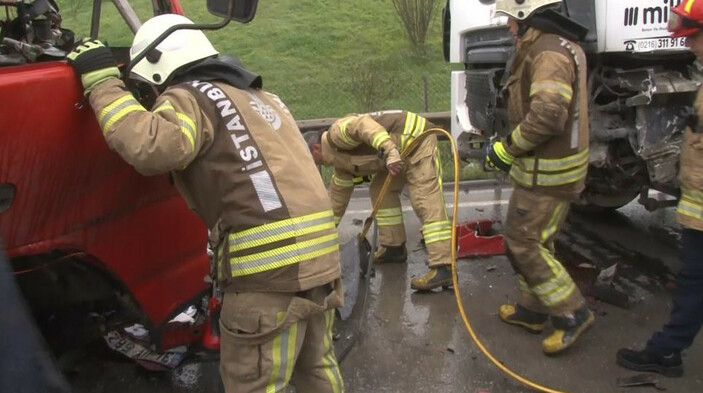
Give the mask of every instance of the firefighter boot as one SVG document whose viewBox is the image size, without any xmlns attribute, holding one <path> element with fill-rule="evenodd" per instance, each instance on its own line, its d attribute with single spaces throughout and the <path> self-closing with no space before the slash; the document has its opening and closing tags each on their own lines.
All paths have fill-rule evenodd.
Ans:
<svg viewBox="0 0 703 393">
<path fill-rule="evenodd" d="M 646 372 L 656 372 L 668 377 L 677 378 L 683 376 L 683 368 L 680 353 L 674 352 L 666 356 L 658 354 L 646 348 L 644 350 L 638 351 L 623 348 L 617 351 L 616 363 L 631 370 Z"/>
<path fill-rule="evenodd" d="M 452 273 L 450 265 L 444 265 L 434 268 L 430 268 L 429 272 L 423 276 L 414 278 L 411 281 L 411 288 L 418 291 L 429 291 L 440 286 L 446 289 L 447 288 L 452 285 Z"/>
<path fill-rule="evenodd" d="M 374 263 L 380 264 L 385 263 L 402 263 L 406 262 L 407 258 L 407 250 L 404 243 L 399 246 L 388 246 L 380 245 L 377 250 L 374 254 Z"/>
<path fill-rule="evenodd" d="M 552 323 L 554 327 L 554 332 L 542 341 L 543 352 L 548 355 L 555 355 L 569 348 L 578 338 L 581 334 L 593 324 L 595 318 L 592 312 L 588 308 L 585 304 L 582 307 L 576 310 L 571 314 L 558 317 L 552 317 Z"/>
<path fill-rule="evenodd" d="M 499 316 L 502 321 L 509 324 L 521 327 L 531 333 L 538 334 L 544 330 L 548 315 L 543 313 L 532 311 L 519 305 L 515 306 L 508 304 L 500 306 L 499 312 Z"/>
</svg>

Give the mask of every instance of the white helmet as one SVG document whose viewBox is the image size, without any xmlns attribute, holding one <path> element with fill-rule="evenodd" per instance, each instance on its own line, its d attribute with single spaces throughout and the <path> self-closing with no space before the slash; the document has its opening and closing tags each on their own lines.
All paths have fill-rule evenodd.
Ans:
<svg viewBox="0 0 703 393">
<path fill-rule="evenodd" d="M 524 20 L 529 17 L 532 13 L 541 8 L 549 5 L 553 5 L 562 3 L 562 0 L 496 0 L 496 13 L 501 13 L 513 18 L 520 20 Z"/>
<path fill-rule="evenodd" d="M 201 30 L 176 30 L 157 45 L 155 53 L 147 55 L 132 68 L 130 77 L 137 77 L 155 85 L 162 85 L 178 69 L 183 66 L 219 54 Z M 130 51 L 130 59 L 133 59 L 158 37 L 170 27 L 181 24 L 194 24 L 191 20 L 181 15 L 173 14 L 163 14 L 150 19 L 141 26 L 135 35 Z"/>
</svg>

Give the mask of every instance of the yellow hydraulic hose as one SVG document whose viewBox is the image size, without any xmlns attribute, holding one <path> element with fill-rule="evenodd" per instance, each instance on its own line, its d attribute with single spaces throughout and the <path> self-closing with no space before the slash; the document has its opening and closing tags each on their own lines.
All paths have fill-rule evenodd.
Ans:
<svg viewBox="0 0 703 393">
<path fill-rule="evenodd" d="M 456 262 L 457 244 L 457 235 L 456 231 L 458 211 L 459 180 L 460 176 L 458 151 L 455 142 L 450 133 L 443 129 L 437 128 L 433 128 L 424 131 L 420 136 L 412 141 L 402 152 L 401 158 L 405 158 L 410 151 L 421 141 L 429 135 L 439 134 L 447 137 L 451 143 L 454 166 L 454 180 L 452 227 L 451 254 L 452 278 L 455 296 L 460 315 L 471 338 L 484 355 L 497 367 L 508 376 L 531 388 L 535 389 L 542 392 L 553 393 L 567 393 L 562 391 L 540 385 L 525 378 L 506 367 L 489 352 L 477 336 L 465 311 L 459 287 Z M 374 203 L 373 209 L 370 217 L 366 219 L 360 236 L 362 240 L 366 235 L 386 193 L 392 176 L 388 175 L 379 194 L 377 199 Z"/>
</svg>

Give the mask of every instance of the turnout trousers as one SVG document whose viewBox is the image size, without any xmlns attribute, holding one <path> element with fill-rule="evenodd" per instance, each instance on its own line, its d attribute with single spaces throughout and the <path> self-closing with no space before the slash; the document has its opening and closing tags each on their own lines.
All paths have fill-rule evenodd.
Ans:
<svg viewBox="0 0 703 393">
<path fill-rule="evenodd" d="M 662 356 L 667 356 L 674 352 L 680 352 L 690 346 L 703 324 L 703 232 L 693 229 L 684 228 L 682 232 L 681 268 L 676 278 L 676 288 L 673 294 L 673 305 L 669 319 L 660 332 L 654 334 L 648 343 L 648 349 Z"/>
<path fill-rule="evenodd" d="M 435 136 L 428 136 L 405 161 L 405 167 L 403 172 L 392 179 L 377 215 L 377 220 L 379 228 L 379 243 L 384 246 L 399 246 L 405 243 L 406 239 L 400 195 L 403 188 L 407 183 L 410 198 L 413 209 L 422 222 L 423 235 L 428 253 L 428 266 L 431 268 L 450 264 L 451 244 L 451 224 L 448 219 L 443 192 L 441 173 L 442 168 L 437 150 L 437 141 Z M 388 174 L 386 170 L 378 173 L 373 179 L 370 185 L 370 194 L 373 204 L 377 199 Z"/>
<path fill-rule="evenodd" d="M 516 185 L 509 203 L 505 233 L 507 255 L 516 273 L 521 295 L 519 304 L 530 310 L 555 316 L 565 315 L 581 307 L 585 301 L 569 274 L 554 254 L 554 240 L 567 216 L 570 204 L 569 200 L 550 196 L 526 189 Z"/>
<path fill-rule="evenodd" d="M 335 314 L 334 307 L 341 305 L 341 284 L 337 280 L 334 285 L 327 285 L 296 293 L 245 292 L 241 293 L 225 293 L 220 317 L 221 339 L 220 371 L 226 393 L 273 393 L 285 391 L 291 380 L 299 393 L 344 393 L 344 388 L 341 374 L 334 352 L 332 330 Z"/>
</svg>

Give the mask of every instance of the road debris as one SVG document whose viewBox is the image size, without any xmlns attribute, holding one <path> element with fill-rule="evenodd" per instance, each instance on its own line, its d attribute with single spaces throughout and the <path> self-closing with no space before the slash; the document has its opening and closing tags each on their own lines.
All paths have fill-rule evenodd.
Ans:
<svg viewBox="0 0 703 393">
<path fill-rule="evenodd" d="M 133 360 L 145 368 L 152 371 L 163 371 L 173 369 L 180 364 L 184 357 L 187 349 L 185 346 L 177 347 L 163 353 L 156 352 L 137 342 L 128 335 L 122 333 L 118 330 L 114 330 L 105 334 L 104 339 L 109 347 L 114 350 Z"/>
<path fill-rule="evenodd" d="M 659 385 L 659 381 L 656 375 L 648 373 L 646 374 L 641 374 L 635 375 L 631 377 L 619 378 L 617 380 L 617 387 L 622 387 L 652 386 L 658 390 L 663 391 L 667 389 Z"/>
<path fill-rule="evenodd" d="M 191 305 L 190 307 L 183 312 L 177 315 L 176 317 L 169 321 L 169 323 L 187 323 L 191 324 L 195 323 L 195 316 L 197 312 L 197 308 Z"/>
</svg>

